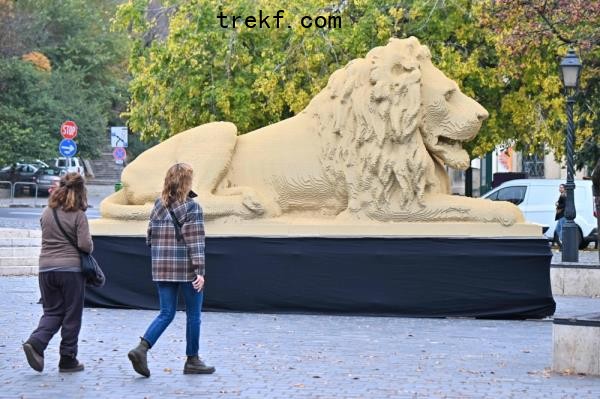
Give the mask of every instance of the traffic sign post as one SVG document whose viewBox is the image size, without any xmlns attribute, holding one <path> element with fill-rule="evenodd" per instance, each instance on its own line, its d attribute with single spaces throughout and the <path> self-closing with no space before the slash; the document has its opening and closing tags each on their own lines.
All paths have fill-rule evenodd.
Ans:
<svg viewBox="0 0 600 399">
<path fill-rule="evenodd" d="M 60 132 L 62 137 L 65 139 L 70 139 L 70 140 L 74 139 L 77 135 L 78 131 L 78 127 L 74 121 L 65 121 L 61 126 Z"/>
<path fill-rule="evenodd" d="M 119 126 L 117 127 L 111 127 L 111 147 L 128 147 L 128 128 L 125 126 Z"/>
<path fill-rule="evenodd" d="M 77 152 L 77 144 L 72 140 L 77 136 L 78 132 L 78 126 L 74 121 L 68 120 L 63 122 L 60 128 L 60 133 L 63 139 L 59 144 L 59 152 L 62 156 L 66 158 L 67 172 L 71 166 L 71 159 Z"/>
<path fill-rule="evenodd" d="M 125 148 L 121 147 L 116 147 L 113 151 L 113 156 L 117 164 L 122 164 L 124 159 L 126 158 L 126 152 Z"/>
<path fill-rule="evenodd" d="M 77 152 L 77 144 L 72 140 L 68 139 L 64 139 L 60 142 L 59 147 L 59 151 L 61 155 L 67 158 L 70 158 L 74 156 Z"/>
</svg>

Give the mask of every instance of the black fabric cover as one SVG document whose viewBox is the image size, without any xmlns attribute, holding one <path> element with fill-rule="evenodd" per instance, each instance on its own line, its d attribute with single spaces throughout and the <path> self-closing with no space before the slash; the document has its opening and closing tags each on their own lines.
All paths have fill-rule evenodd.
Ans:
<svg viewBox="0 0 600 399">
<path fill-rule="evenodd" d="M 553 314 L 555 309 L 550 283 L 550 264 L 552 255 L 546 239 L 409 238 L 336 238 L 208 237 L 206 244 L 207 253 L 206 282 L 204 309 L 230 311 L 371 314 L 428 317 L 461 316 L 492 318 L 542 318 Z M 86 306 L 158 309 L 158 301 L 155 287 L 151 280 L 150 252 L 143 237 L 94 236 L 94 254 L 106 274 L 107 284 L 101 289 L 87 288 Z"/>
</svg>

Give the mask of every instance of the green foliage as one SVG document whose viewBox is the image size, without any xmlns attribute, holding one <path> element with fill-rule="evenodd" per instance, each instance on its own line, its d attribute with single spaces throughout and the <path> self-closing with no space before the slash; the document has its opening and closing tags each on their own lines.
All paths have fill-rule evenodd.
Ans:
<svg viewBox="0 0 600 399">
<path fill-rule="evenodd" d="M 214 120 L 233 121 L 243 133 L 291 116 L 301 111 L 315 94 L 324 87 L 330 74 L 354 58 L 363 57 L 373 47 L 386 44 L 390 37 L 417 36 L 431 48 L 435 63 L 452 78 L 458 81 L 464 91 L 475 97 L 490 110 L 491 117 L 476 141 L 470 144 L 473 154 L 483 154 L 500 142 L 508 140 L 515 129 L 507 128 L 502 117 L 500 99 L 506 89 L 496 72 L 497 61 L 492 34 L 481 27 L 478 18 L 483 8 L 471 6 L 469 1 L 442 2 L 367 0 L 350 1 L 338 7 L 330 1 L 314 0 L 286 4 L 284 25 L 289 24 L 289 29 L 264 29 L 239 26 L 225 29 L 220 27 L 217 12 L 222 11 L 224 15 L 257 16 L 260 9 L 267 15 L 273 15 L 283 6 L 274 0 L 242 1 L 177 1 L 169 3 L 172 11 L 168 35 L 164 41 L 156 40 L 146 46 L 148 33 L 157 28 L 156 20 L 144 20 L 147 1 L 137 0 L 120 5 L 115 24 L 122 29 L 129 29 L 135 42 L 130 61 L 130 70 L 132 74 L 130 108 L 126 115 L 132 128 L 146 138 L 165 138 L 191 127 Z M 300 26 L 300 16 L 341 16 L 342 29 L 306 29 Z"/>
<path fill-rule="evenodd" d="M 583 63 L 580 88 L 574 115 L 576 123 L 576 166 L 593 168 L 600 152 L 600 121 L 597 114 L 600 103 L 600 17 L 600 3 L 583 0 L 534 0 L 524 1 L 498 0 L 495 7 L 490 9 L 487 24 L 497 35 L 496 48 L 502 61 L 499 69 L 517 90 L 503 101 L 507 116 L 511 116 L 518 132 L 521 144 L 528 145 L 539 143 L 546 144 L 546 150 L 553 150 L 558 160 L 564 153 L 565 128 L 566 122 L 565 99 L 559 74 L 559 63 L 569 47 L 575 48 Z M 530 136 L 525 135 L 528 129 Z"/>
<path fill-rule="evenodd" d="M 35 159 L 45 159 L 56 156 L 60 138 L 58 131 L 61 123 L 67 119 L 74 119 L 83 133 L 78 141 L 81 151 L 89 153 L 100 145 L 99 136 L 86 133 L 94 130 L 98 124 L 106 125 L 106 118 L 102 111 L 102 104 L 96 101 L 91 101 L 95 95 L 95 91 L 85 86 L 83 73 L 76 71 L 65 71 L 50 73 L 38 71 L 30 64 L 14 59 L 4 60 L 0 59 L 0 82 L 10 82 L 0 93 L 0 127 L 3 139 L 0 145 L 0 164 L 4 164 L 24 158 Z M 77 87 L 76 92 L 71 89 Z"/>
<path fill-rule="evenodd" d="M 0 23 L 11 24 L 14 34 L 8 39 L 14 41 L 13 45 L 5 45 L 6 50 L 0 56 L 0 128 L 3 132 L 3 140 L 0 144 L 0 165 L 24 158 L 46 158 L 58 156 L 59 130 L 61 123 L 68 119 L 74 120 L 80 129 L 77 139 L 79 155 L 90 158 L 99 154 L 102 146 L 107 143 L 107 129 L 109 122 L 120 123 L 119 114 L 125 101 L 126 91 L 126 54 L 128 50 L 125 35 L 108 31 L 109 21 L 117 4 L 111 0 L 104 0 L 91 3 L 83 0 L 52 0 L 41 2 L 30 0 L 0 2 Z M 51 71 L 41 71 L 22 59 L 22 55 L 35 50 L 50 59 Z"/>
<path fill-rule="evenodd" d="M 503 17 L 486 1 L 460 0 L 350 0 L 346 2 L 319 0 L 298 1 L 283 3 L 273 0 L 183 0 L 163 1 L 161 17 L 147 17 L 148 0 L 132 0 L 119 6 L 115 22 L 117 28 L 129 32 L 133 42 L 129 67 L 133 78 L 130 85 L 131 100 L 126 115 L 131 127 L 146 139 L 163 139 L 191 127 L 215 120 L 230 120 L 244 133 L 291 116 L 301 111 L 315 94 L 324 87 L 330 74 L 354 58 L 363 57 L 373 47 L 385 44 L 389 38 L 415 36 L 430 48 L 434 63 L 451 78 L 457 81 L 462 90 L 485 106 L 490 115 L 476 139 L 467 145 L 472 156 L 482 155 L 498 145 L 513 145 L 522 150 L 544 147 L 561 155 L 563 146 L 564 106 L 557 66 L 564 49 L 549 34 L 535 39 L 536 46 L 516 56 L 512 45 L 525 39 L 509 35 L 521 21 L 522 8 L 508 6 Z M 258 16 L 258 10 L 273 16 L 280 8 L 285 10 L 284 29 L 248 28 L 239 22 L 235 29 L 231 27 L 231 15 Z M 302 15 L 341 16 L 342 29 L 304 29 L 299 20 Z M 591 117 L 581 122 L 580 138 L 594 137 Z M 220 28 L 217 14 L 221 11 L 228 17 L 229 28 Z M 579 21 L 587 25 L 578 30 L 585 33 L 594 32 L 587 21 Z"/>
</svg>

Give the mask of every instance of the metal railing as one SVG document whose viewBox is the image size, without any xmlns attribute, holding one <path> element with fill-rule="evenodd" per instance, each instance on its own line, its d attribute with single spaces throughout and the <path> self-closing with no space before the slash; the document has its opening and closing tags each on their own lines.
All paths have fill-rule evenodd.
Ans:
<svg viewBox="0 0 600 399">
<path fill-rule="evenodd" d="M 13 189 L 13 183 L 10 181 L 0 181 L 0 185 L 8 185 L 9 187 L 10 193 L 8 198 L 12 203 Z"/>
<path fill-rule="evenodd" d="M 38 185 L 37 183 L 29 182 L 14 182 L 12 186 L 11 193 L 11 204 L 15 203 L 14 202 L 14 195 L 18 185 L 25 186 L 34 186 L 35 190 L 34 200 L 33 203 L 33 207 L 37 207 L 38 191 Z"/>
</svg>

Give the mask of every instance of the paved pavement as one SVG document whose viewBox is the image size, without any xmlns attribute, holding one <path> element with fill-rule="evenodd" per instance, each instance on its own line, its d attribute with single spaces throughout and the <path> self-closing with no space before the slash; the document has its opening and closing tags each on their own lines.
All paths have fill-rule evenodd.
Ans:
<svg viewBox="0 0 600 399">
<path fill-rule="evenodd" d="M 600 266 L 598 250 L 593 248 L 593 246 L 589 246 L 586 250 L 580 250 L 578 257 L 578 262 L 562 262 L 562 253 L 557 247 L 553 247 L 553 252 L 552 265 L 571 265 L 594 266 Z"/>
<path fill-rule="evenodd" d="M 59 336 L 54 338 L 46 352 L 46 369 L 40 374 L 30 369 L 19 346 L 36 325 L 41 312 L 36 277 L 1 277 L 0 282 L 0 302 L 4 307 L 0 327 L 0 398 L 169 398 L 188 397 L 217 398 L 543 398 L 600 398 L 600 377 L 551 373 L 552 343 L 552 324 L 550 320 L 514 321 L 465 319 L 419 319 L 415 318 L 253 314 L 204 312 L 203 316 L 201 354 L 208 362 L 216 366 L 217 373 L 206 376 L 182 375 L 185 344 L 185 316 L 181 311 L 150 354 L 149 360 L 152 376 L 148 379 L 137 376 L 132 370 L 126 355 L 156 313 L 152 311 L 101 309 L 85 309 L 79 356 L 86 366 L 85 372 L 64 375 L 57 372 Z M 557 315 L 597 311 L 600 307 L 600 299 L 559 297 Z"/>
</svg>

